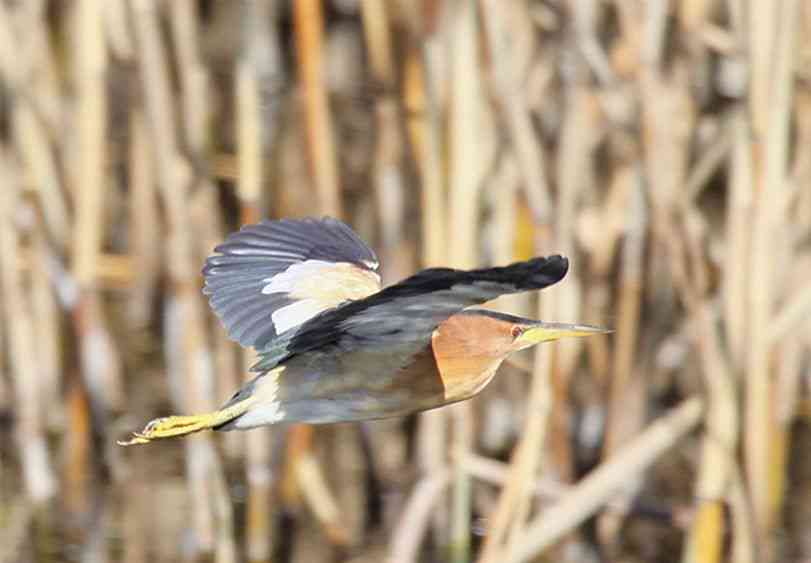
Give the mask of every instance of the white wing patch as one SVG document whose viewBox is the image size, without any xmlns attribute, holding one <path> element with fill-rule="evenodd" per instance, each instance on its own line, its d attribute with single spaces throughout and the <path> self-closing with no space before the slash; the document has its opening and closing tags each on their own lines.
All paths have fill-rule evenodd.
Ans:
<svg viewBox="0 0 811 563">
<path fill-rule="evenodd" d="M 347 262 L 334 263 L 318 260 L 308 260 L 293 265 L 280 274 L 261 280 L 266 283 L 260 292 L 267 295 L 284 294 L 298 301 L 273 311 L 272 320 L 278 335 L 310 319 L 326 309 L 332 308 L 347 300 L 361 299 L 380 290 L 380 276 L 374 272 L 360 268 Z"/>
<path fill-rule="evenodd" d="M 280 334 L 305 322 L 327 308 L 321 303 L 314 299 L 305 299 L 283 307 L 273 312 L 271 318 L 278 334 Z"/>
<path fill-rule="evenodd" d="M 262 294 L 285 293 L 293 293 L 296 287 L 307 280 L 311 276 L 319 275 L 325 269 L 335 266 L 337 264 L 319 260 L 308 260 L 291 265 L 288 269 L 281 273 L 269 278 L 265 278 L 263 282 L 269 282 L 262 290 Z"/>
</svg>

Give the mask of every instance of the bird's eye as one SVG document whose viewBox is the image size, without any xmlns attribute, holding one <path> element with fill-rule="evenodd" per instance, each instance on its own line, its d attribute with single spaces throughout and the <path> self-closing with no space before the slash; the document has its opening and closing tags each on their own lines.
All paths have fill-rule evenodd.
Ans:
<svg viewBox="0 0 811 563">
<path fill-rule="evenodd" d="M 514 338 L 518 338 L 524 331 L 523 327 L 518 326 L 514 326 L 511 330 L 512 336 Z"/>
</svg>

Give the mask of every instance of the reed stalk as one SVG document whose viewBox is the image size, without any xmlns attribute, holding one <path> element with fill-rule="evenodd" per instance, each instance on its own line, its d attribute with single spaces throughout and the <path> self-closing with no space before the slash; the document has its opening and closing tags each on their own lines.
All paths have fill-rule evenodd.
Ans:
<svg viewBox="0 0 811 563">
<path fill-rule="evenodd" d="M 158 200 L 155 183 L 154 164 L 145 117 L 141 109 L 135 108 L 130 113 L 130 127 L 131 135 L 129 151 L 130 223 L 129 242 L 134 275 L 130 286 L 131 296 L 128 306 L 128 311 L 131 323 L 136 327 L 146 327 L 151 320 L 153 300 L 157 289 L 158 277 L 162 267 L 159 249 L 161 226 L 155 224 L 155 217 L 158 212 Z"/>
<path fill-rule="evenodd" d="M 0 8 L 0 76 L 16 96 L 11 119 L 14 139 L 34 181 L 33 185 L 46 217 L 45 227 L 52 243 L 62 250 L 69 239 L 68 233 L 70 226 L 65 196 L 46 125 L 42 118 L 51 118 L 61 110 L 58 104 L 60 97 L 52 80 L 52 58 L 43 32 L 42 3 L 32 2 L 27 7 L 13 11 L 4 5 Z M 39 42 L 41 49 L 30 48 L 24 51 L 22 57 L 18 47 L 22 37 L 28 43 Z"/>
<path fill-rule="evenodd" d="M 460 0 L 323 2 L 149 0 L 54 2 L 0 2 L 0 264 L 0 414 L 11 442 L 2 446 L 0 560 L 28 558 L 236 560 L 418 559 L 499 561 L 596 553 L 607 562 L 679 555 L 683 561 L 753 563 L 811 554 L 803 529 L 809 502 L 803 488 L 809 402 L 802 397 L 809 349 L 811 194 L 811 101 L 808 66 L 811 9 L 796 0 L 757 4 L 740 0 L 509 2 Z M 379 252 L 385 284 L 414 273 L 414 266 L 476 267 L 560 252 L 569 255 L 571 270 L 561 285 L 536 295 L 523 294 L 486 306 L 526 316 L 610 326 L 615 335 L 538 349 L 536 367 L 527 355 L 510 358 L 483 396 L 458 409 L 437 409 L 412 419 L 329 428 L 219 433 L 124 452 L 107 439 L 154 411 L 208 409 L 234 392 L 253 355 L 240 355 L 200 295 L 200 265 L 230 229 L 266 216 L 333 215 L 346 219 Z M 680 433 L 701 423 L 702 431 L 665 456 L 660 443 L 626 459 L 663 405 L 698 394 L 706 408 L 677 424 Z M 654 525 L 657 542 L 635 544 Z M 288 88 L 287 64 L 299 80 Z M 578 471 L 598 466 L 578 483 Z M 480 549 L 473 536 L 485 526 Z"/>
<path fill-rule="evenodd" d="M 453 28 L 451 74 L 453 103 L 449 117 L 450 168 L 449 227 L 454 236 L 449 241 L 449 259 L 452 266 L 460 268 L 473 268 L 477 261 L 479 214 L 478 201 L 485 164 L 479 140 L 482 106 L 479 70 L 479 45 L 478 36 L 479 16 L 476 2 L 464 0 L 458 6 L 459 12 Z M 459 563 L 470 559 L 470 537 L 472 485 L 470 478 L 457 463 L 454 473 L 450 544 L 450 560 Z M 473 448 L 473 420 L 469 403 L 461 403 L 451 408 L 454 425 L 451 448 L 461 458 Z"/>
<path fill-rule="evenodd" d="M 777 515 L 772 512 L 771 484 L 772 440 L 776 438 L 775 411 L 769 400 L 772 395 L 771 372 L 774 360 L 773 347 L 768 337 L 768 330 L 773 316 L 776 291 L 771 249 L 778 219 L 775 203 L 786 189 L 789 126 L 799 3 L 793 0 L 772 4 L 756 17 L 751 17 L 752 78 L 750 115 L 752 120 L 755 206 L 752 222 L 751 253 L 759 259 L 751 261 L 750 282 L 747 303 L 749 308 L 750 344 L 746 367 L 744 454 L 758 540 L 758 550 L 761 557 L 768 559 L 773 555 L 769 534 L 775 524 Z"/>
<path fill-rule="evenodd" d="M 38 347 L 37 364 L 39 374 L 38 378 L 45 423 L 48 429 L 57 430 L 63 427 L 66 418 L 60 391 L 62 387 L 64 370 L 64 351 L 61 337 L 60 308 L 52 285 L 49 269 L 50 249 L 45 237 L 46 230 L 42 221 L 37 221 L 29 233 L 32 256 L 32 264 L 30 275 L 31 307 L 35 338 Z"/>
<path fill-rule="evenodd" d="M 300 87 L 304 110 L 308 155 L 321 213 L 337 217 L 342 216 L 342 207 L 339 192 L 339 180 L 333 127 L 324 80 L 326 75 L 323 56 L 324 42 L 323 37 L 324 17 L 321 4 L 318 0 L 302 0 L 294 3 L 294 26 Z"/>
<path fill-rule="evenodd" d="M 447 263 L 447 239 L 446 179 L 442 162 L 442 142 L 435 88 L 432 87 L 428 53 L 435 38 L 426 36 L 414 38 L 407 52 L 404 73 L 404 102 L 406 109 L 410 146 L 419 177 L 420 188 L 421 232 L 422 245 L 421 250 L 422 265 L 426 267 L 438 267 Z M 419 414 L 418 441 L 418 465 L 425 478 L 439 474 L 446 467 L 447 417 L 443 410 L 434 410 Z M 448 530 L 448 519 L 446 511 L 438 510 L 430 514 L 433 531 L 439 545 L 447 544 Z M 393 548 L 393 553 L 400 553 Z"/>
<path fill-rule="evenodd" d="M 403 508 L 402 515 L 394 530 L 389 546 L 389 553 L 387 561 L 391 563 L 409 563 L 418 561 L 419 549 L 422 543 L 422 539 L 429 527 L 432 512 L 440 503 L 444 489 L 451 483 L 451 472 L 447 469 L 440 469 L 427 474 L 417 483 L 412 492 L 407 504 Z"/>
<path fill-rule="evenodd" d="M 197 4 L 193 1 L 181 0 L 170 4 L 172 32 L 180 70 L 182 123 L 186 146 L 193 162 L 201 163 L 207 161 L 209 157 L 207 146 L 209 131 L 209 75 L 201 60 L 199 38 L 200 17 Z M 200 445 L 206 448 L 207 465 L 204 477 L 210 498 L 212 518 L 215 523 L 213 542 L 215 558 L 220 563 L 231 563 L 236 560 L 236 549 L 233 528 L 234 517 L 225 481 L 224 472 L 219 456 L 210 442 Z M 215 366 L 207 339 L 207 333 L 201 305 L 202 296 L 198 293 L 195 303 L 194 322 L 196 326 L 192 333 L 199 331 L 200 347 L 198 353 L 203 373 L 198 376 L 197 385 L 203 388 L 198 393 L 208 395 L 199 402 L 201 407 L 206 403 L 211 404 L 211 379 L 217 375 L 211 374 L 205 379 L 205 370 L 212 370 Z M 214 197 L 214 187 L 207 173 L 208 169 L 199 164 L 190 192 Z M 193 244 L 184 250 L 189 254 L 189 260 L 193 260 L 197 255 L 208 252 L 208 248 L 195 249 Z M 184 228 L 195 229 L 195 218 L 190 212 L 184 219 L 187 223 Z M 209 218 L 198 218 L 197 225 L 211 223 Z"/>
<path fill-rule="evenodd" d="M 170 315 L 166 317 L 168 367 L 174 390 L 174 402 L 183 412 L 206 412 L 214 406 L 210 391 L 213 374 L 201 307 L 194 250 L 190 236 L 192 230 L 188 207 L 189 190 L 193 179 L 189 166 L 179 152 L 177 121 L 172 108 L 173 96 L 169 85 L 166 64 L 166 50 L 159 32 L 157 6 L 153 0 L 133 0 L 132 18 L 138 47 L 139 71 L 144 87 L 145 113 L 154 150 L 159 190 L 166 212 L 168 227 L 167 257 L 172 288 Z M 230 509 L 221 499 L 225 492 L 220 474 L 219 459 L 209 436 L 199 434 L 186 442 L 186 467 L 195 538 L 194 551 L 198 553 L 215 553 L 219 561 L 232 561 L 235 556 L 230 535 Z M 195 45 L 185 47 L 186 56 L 193 56 Z M 185 96 L 200 95 L 195 91 L 186 91 Z M 187 30 L 185 38 L 194 37 Z M 194 25 L 193 19 L 183 25 Z M 199 115 L 189 119 L 200 120 Z"/>
<path fill-rule="evenodd" d="M 281 69 L 274 68 L 272 51 L 277 48 L 273 41 L 276 35 L 271 30 L 270 3 L 265 1 L 244 2 L 241 21 L 244 29 L 236 78 L 237 154 L 238 175 L 237 190 L 240 206 L 240 220 L 242 224 L 256 223 L 261 217 L 261 201 L 264 183 L 264 170 L 263 155 L 269 152 L 264 142 L 267 135 L 262 131 L 278 126 L 274 120 L 266 123 L 263 117 L 260 78 L 273 72 L 281 74 Z M 264 428 L 246 437 L 246 474 L 248 485 L 248 501 L 246 509 L 246 532 L 247 556 L 249 561 L 266 561 L 271 559 L 274 545 L 273 528 L 274 520 L 270 511 L 272 504 L 274 480 L 270 445 L 271 433 Z M 253 351 L 244 351 L 242 358 L 243 371 L 247 371 L 257 358 Z"/>
<path fill-rule="evenodd" d="M 106 157 L 106 134 L 108 102 L 104 83 L 108 57 L 105 45 L 101 3 L 95 0 L 84 0 L 76 6 L 76 15 L 75 76 L 78 92 L 77 122 L 78 126 L 78 163 L 72 180 L 76 211 L 72 261 L 72 273 L 80 290 L 80 300 L 77 305 L 81 319 L 76 329 L 80 337 L 82 375 L 95 415 L 103 417 L 109 409 L 120 410 L 123 400 L 120 358 L 109 331 L 95 286 L 98 255 L 101 249 L 104 222 L 103 209 L 107 190 Z"/>
<path fill-rule="evenodd" d="M 376 194 L 378 223 L 381 236 L 384 279 L 397 280 L 407 276 L 411 268 L 410 252 L 404 233 L 406 198 L 402 165 L 404 146 L 404 135 L 400 121 L 400 108 L 394 95 L 396 86 L 393 62 L 392 46 L 390 42 L 391 31 L 385 4 L 382 0 L 364 0 L 361 4 L 362 21 L 372 76 L 375 83 L 383 92 L 375 99 L 376 145 L 373 168 L 373 181 Z"/>
<path fill-rule="evenodd" d="M 507 23 L 507 17 L 511 16 L 516 23 L 527 17 L 523 3 L 516 3 L 511 10 L 505 10 L 496 0 L 486 0 L 482 2 L 483 21 L 490 52 L 491 62 L 492 82 L 496 92 L 500 111 L 507 126 L 510 141 L 522 174 L 524 191 L 536 224 L 544 226 L 551 222 L 549 188 L 547 183 L 544 156 L 538 137 L 534 134 L 531 118 L 521 86 L 523 81 L 522 64 L 526 65 L 526 61 L 520 59 L 519 54 L 514 46 L 519 41 L 514 37 L 510 40 L 515 31 Z"/>
<path fill-rule="evenodd" d="M 52 497 L 59 488 L 54 475 L 43 427 L 44 409 L 40 388 L 42 374 L 37 368 L 37 350 L 31 298 L 18 268 L 11 266 L 0 268 L 0 285 L 5 326 L 15 328 L 7 333 L 8 349 L 17 419 L 14 431 L 14 438 L 19 451 L 25 491 L 29 499 L 34 503 L 40 504 Z M 5 188 L 0 191 L 0 208 L 3 216 L 0 222 L 0 259 L 4 265 L 18 264 L 19 238 L 16 219 L 20 203 L 19 176 L 15 173 L 7 147 L 0 147 L 0 180 Z"/>
<path fill-rule="evenodd" d="M 531 522 L 516 540 L 512 549 L 504 560 L 513 563 L 530 560 L 570 531 L 601 507 L 623 484 L 628 477 L 642 472 L 699 424 L 705 406 L 699 398 L 693 397 L 684 401 L 652 424 L 640 435 L 618 451 L 610 460 L 588 474 L 557 503 Z"/>
<path fill-rule="evenodd" d="M 324 21 L 323 6 L 316 0 L 302 0 L 295 3 L 293 13 L 297 58 L 298 79 L 300 86 L 305 120 L 306 146 L 312 179 L 317 195 L 320 214 L 338 217 L 343 215 L 333 124 L 325 81 L 326 69 L 324 62 Z M 292 482 L 301 489 L 302 496 L 310 505 L 330 540 L 339 545 L 348 541 L 341 531 L 338 511 L 326 485 L 320 468 L 313 457 L 313 428 L 305 425 L 295 425 L 290 431 L 290 440 L 298 443 L 297 447 L 287 450 L 291 458 L 288 464 Z"/>
<path fill-rule="evenodd" d="M 602 455 L 607 460 L 625 443 L 639 432 L 644 422 L 644 386 L 634 360 L 638 357 L 637 348 L 641 309 L 644 268 L 643 264 L 648 220 L 641 180 L 638 174 L 630 171 L 626 178 L 629 184 L 625 219 L 626 233 L 620 253 L 621 269 L 615 330 L 614 349 L 611 368 L 610 395 Z M 624 508 L 598 518 L 598 530 L 602 543 L 609 550 L 616 550 L 618 535 L 632 499 L 642 483 L 629 481 L 624 491 L 623 502 Z"/>
</svg>

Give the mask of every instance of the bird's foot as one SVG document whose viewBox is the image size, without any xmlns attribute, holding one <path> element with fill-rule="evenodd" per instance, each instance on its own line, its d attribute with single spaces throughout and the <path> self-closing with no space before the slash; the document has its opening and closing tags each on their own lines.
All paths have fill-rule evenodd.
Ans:
<svg viewBox="0 0 811 563">
<path fill-rule="evenodd" d="M 208 429 L 214 429 L 245 413 L 255 403 L 255 398 L 249 398 L 216 411 L 197 415 L 173 416 L 163 417 L 154 419 L 147 424 L 142 431 L 133 433 L 131 439 L 117 441 L 118 445 L 125 446 L 144 444 L 160 439 L 172 438 L 186 435 Z"/>
<path fill-rule="evenodd" d="M 133 433 L 131 439 L 118 441 L 118 445 L 128 446 L 148 443 L 155 440 L 171 438 L 185 435 L 200 431 L 218 425 L 216 413 L 208 413 L 203 415 L 173 416 L 158 418 L 149 422 L 142 431 Z"/>
</svg>

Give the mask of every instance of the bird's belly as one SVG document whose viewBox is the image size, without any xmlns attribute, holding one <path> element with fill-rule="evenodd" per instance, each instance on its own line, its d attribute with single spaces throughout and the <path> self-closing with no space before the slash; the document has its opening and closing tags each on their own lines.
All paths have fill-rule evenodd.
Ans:
<svg viewBox="0 0 811 563">
<path fill-rule="evenodd" d="M 340 364 L 333 366 L 335 371 L 327 375 L 306 377 L 307 382 L 295 387 L 284 405 L 285 421 L 320 423 L 368 420 L 400 416 L 437 407 L 446 403 L 444 387 L 429 347 L 415 354 L 409 354 L 407 361 L 395 356 L 377 357 L 370 353 L 344 358 Z M 295 374 L 285 373 L 290 378 Z M 406 367 L 398 367 L 404 363 Z"/>
<path fill-rule="evenodd" d="M 496 366 L 484 373 L 469 375 L 466 365 L 447 366 L 442 375 L 438 368 L 430 345 L 415 351 L 403 350 L 399 356 L 390 352 L 376 356 L 374 351 L 341 356 L 339 361 L 326 361 L 320 356 L 297 357 L 286 363 L 277 380 L 264 376 L 257 379 L 253 395 L 258 401 L 252 408 L 233 423 L 232 428 L 246 429 L 278 422 L 297 422 L 315 424 L 369 420 L 401 416 L 438 407 L 470 398 L 481 390 L 493 376 Z"/>
</svg>

